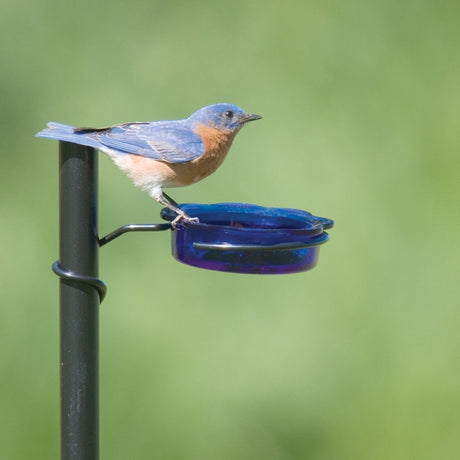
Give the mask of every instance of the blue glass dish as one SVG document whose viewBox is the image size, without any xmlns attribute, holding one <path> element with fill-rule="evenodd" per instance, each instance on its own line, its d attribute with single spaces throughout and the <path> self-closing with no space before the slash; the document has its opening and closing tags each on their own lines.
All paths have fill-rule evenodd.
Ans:
<svg viewBox="0 0 460 460">
<path fill-rule="evenodd" d="M 172 252 L 174 257 L 181 262 L 197 267 L 214 270 L 241 273 L 270 274 L 282 274 L 306 271 L 316 267 L 319 255 L 319 246 L 327 241 L 329 236 L 324 230 L 333 227 L 333 220 L 315 216 L 305 211 L 287 208 L 273 208 L 244 203 L 190 204 L 179 205 L 190 217 L 199 217 L 199 223 L 189 222 L 179 222 L 172 232 Z M 162 212 L 162 218 L 171 221 L 176 215 L 166 208 Z"/>
</svg>

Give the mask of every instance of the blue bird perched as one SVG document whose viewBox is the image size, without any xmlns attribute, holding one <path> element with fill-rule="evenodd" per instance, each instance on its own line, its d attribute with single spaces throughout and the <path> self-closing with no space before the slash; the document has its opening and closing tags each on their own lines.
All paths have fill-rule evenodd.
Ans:
<svg viewBox="0 0 460 460">
<path fill-rule="evenodd" d="M 260 115 L 250 114 L 233 104 L 219 103 L 201 108 L 186 119 L 150 122 L 140 122 L 126 123 L 103 128 L 78 128 L 54 122 L 48 123 L 48 128 L 39 132 L 37 136 L 93 147 L 108 155 L 118 167 L 132 179 L 135 185 L 140 187 L 158 202 L 174 211 L 177 215 L 173 222 L 173 226 L 180 220 L 197 221 L 179 208 L 176 202 L 163 192 L 163 188 L 185 186 L 200 181 L 214 172 L 223 162 L 237 133 L 247 122 L 260 119 Z"/>
</svg>

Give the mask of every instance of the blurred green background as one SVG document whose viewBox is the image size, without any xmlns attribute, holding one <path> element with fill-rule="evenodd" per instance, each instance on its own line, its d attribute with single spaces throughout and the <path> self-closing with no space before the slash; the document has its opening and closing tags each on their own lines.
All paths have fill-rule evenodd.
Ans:
<svg viewBox="0 0 460 460">
<path fill-rule="evenodd" d="M 318 267 L 310 273 L 282 276 L 237 275 L 200 270 L 177 263 L 170 255 L 169 234 L 128 234 L 101 250 L 100 271 L 110 290 L 101 310 L 101 454 L 104 459 L 149 458 L 168 459 L 455 459 L 460 452 L 459 230 L 460 8 L 457 1 L 304 1 L 160 2 L 153 0 L 112 1 L 2 0 L 0 10 L 1 253 L 0 296 L 0 456 L 6 460 L 59 458 L 58 359 L 58 281 L 49 268 L 58 255 L 57 143 L 33 138 L 49 119 L 76 125 L 106 125 L 119 122 L 183 118 L 205 104 L 230 101 L 265 118 L 241 131 L 224 165 L 213 176 L 191 187 L 170 191 L 178 202 L 245 201 L 262 205 L 294 207 L 336 219 L 331 241 L 322 248 Z M 101 153 L 100 164 L 100 234 L 127 223 L 159 222 L 160 206 L 139 190 Z"/>
</svg>

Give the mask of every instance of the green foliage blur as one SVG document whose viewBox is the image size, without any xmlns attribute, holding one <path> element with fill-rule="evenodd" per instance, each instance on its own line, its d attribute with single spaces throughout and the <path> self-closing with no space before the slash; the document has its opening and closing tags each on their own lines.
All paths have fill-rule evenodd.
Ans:
<svg viewBox="0 0 460 460">
<path fill-rule="evenodd" d="M 240 132 L 224 165 L 211 177 L 189 188 L 169 190 L 178 202 L 244 201 L 264 205 L 302 208 L 337 221 L 329 242 L 322 248 L 318 267 L 309 273 L 281 276 L 236 275 L 200 270 L 176 262 L 171 256 L 169 234 L 128 234 L 100 250 L 100 272 L 110 291 L 101 309 L 101 456 L 106 459 L 146 458 L 182 460 L 401 459 L 455 459 L 460 451 L 459 229 L 460 9 L 458 1 L 261 1 L 203 2 L 3 0 L 0 5 L 1 272 L 0 277 L 0 457 L 9 460 L 59 458 L 58 280 L 49 268 L 58 255 L 57 143 L 33 137 L 50 120 L 76 125 L 103 126 L 117 122 L 183 118 L 203 105 L 229 101 L 265 117 Z M 126 223 L 159 222 L 160 206 L 138 189 L 100 153 L 100 234 L 105 234 Z"/>
</svg>

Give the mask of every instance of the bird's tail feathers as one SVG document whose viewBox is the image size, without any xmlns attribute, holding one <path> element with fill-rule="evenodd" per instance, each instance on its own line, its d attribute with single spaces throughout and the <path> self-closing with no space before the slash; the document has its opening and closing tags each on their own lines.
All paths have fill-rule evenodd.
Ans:
<svg viewBox="0 0 460 460">
<path fill-rule="evenodd" d="M 84 133 L 75 132 L 75 128 L 72 126 L 60 123 L 54 122 L 50 122 L 47 124 L 48 128 L 43 130 L 36 134 L 36 137 L 39 137 L 57 140 L 64 141 L 96 148 L 100 148 L 101 146 L 100 142 Z"/>
</svg>

